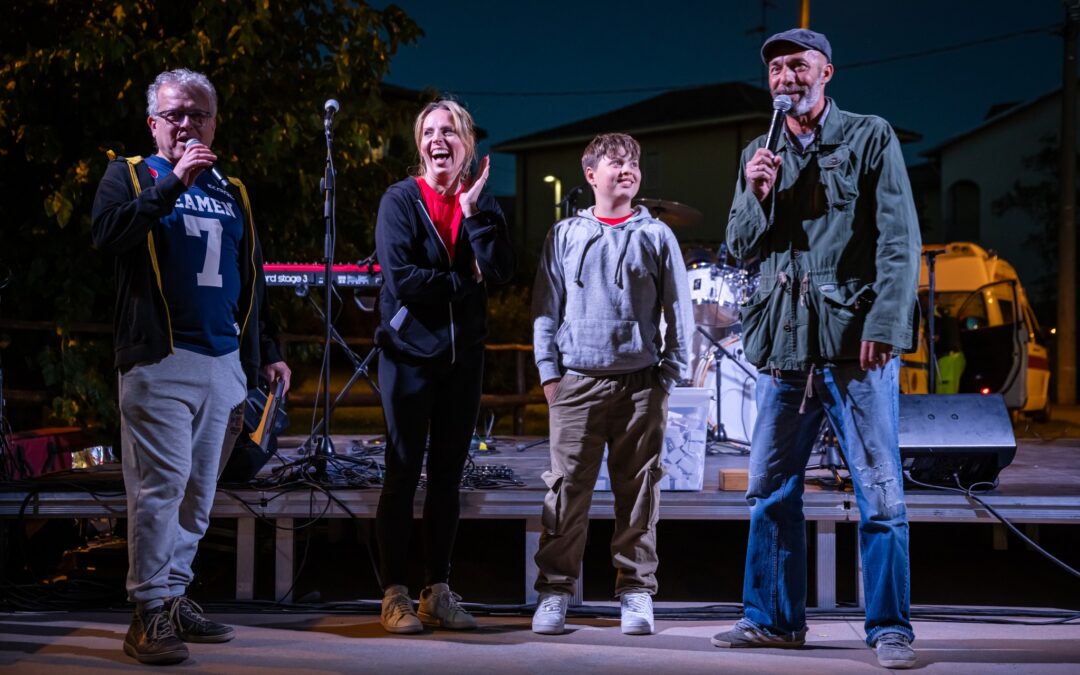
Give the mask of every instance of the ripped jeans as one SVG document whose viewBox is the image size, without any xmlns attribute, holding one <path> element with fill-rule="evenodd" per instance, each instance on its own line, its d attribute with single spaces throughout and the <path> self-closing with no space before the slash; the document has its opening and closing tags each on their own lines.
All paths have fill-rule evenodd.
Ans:
<svg viewBox="0 0 1080 675">
<path fill-rule="evenodd" d="M 803 497 L 805 468 L 825 415 L 833 427 L 850 472 L 860 516 L 859 538 L 866 609 L 865 628 L 870 646 L 882 633 L 895 632 L 914 638 L 910 622 L 909 534 L 899 452 L 899 358 L 893 358 L 884 368 L 863 372 L 857 365 L 814 368 L 812 397 L 807 387 L 807 373 L 785 371 L 775 378 L 768 371 L 758 374 L 756 389 L 758 415 L 752 439 L 747 500 L 752 507 L 743 592 L 745 619 L 776 635 L 801 631 L 806 624 L 807 552 Z M 799 414 L 805 396 L 805 410 Z"/>
</svg>

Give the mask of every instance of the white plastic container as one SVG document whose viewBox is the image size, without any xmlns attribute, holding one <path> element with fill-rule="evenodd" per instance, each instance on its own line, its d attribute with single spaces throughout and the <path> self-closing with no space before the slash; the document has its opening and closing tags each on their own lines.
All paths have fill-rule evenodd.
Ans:
<svg viewBox="0 0 1080 675">
<path fill-rule="evenodd" d="M 712 392 L 709 388 L 686 387 L 676 387 L 669 396 L 667 421 L 663 448 L 661 454 L 666 473 L 662 479 L 661 490 L 690 491 L 703 489 L 705 455 L 709 407 L 712 403 Z M 607 466 L 607 452 L 606 449 L 595 490 L 610 490 L 611 486 Z"/>
</svg>

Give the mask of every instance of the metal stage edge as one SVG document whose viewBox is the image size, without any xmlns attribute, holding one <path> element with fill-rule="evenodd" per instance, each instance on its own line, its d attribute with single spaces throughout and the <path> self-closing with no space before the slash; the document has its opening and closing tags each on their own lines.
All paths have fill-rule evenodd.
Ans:
<svg viewBox="0 0 1080 675">
<path fill-rule="evenodd" d="M 330 518 L 374 518 L 380 493 L 378 489 L 328 488 L 344 508 L 324 494 L 313 495 L 306 489 L 288 493 L 225 486 L 218 490 L 211 516 L 237 519 L 236 599 L 253 599 L 255 571 L 255 521 L 258 517 L 277 522 L 274 563 L 275 597 L 287 601 L 293 583 L 294 561 L 294 521 L 308 518 L 312 512 Z M 1080 467 L 1073 469 L 1077 447 L 1020 442 L 1014 465 L 1003 470 L 999 489 L 978 495 L 1006 518 L 1017 523 L 1048 524 L 1080 524 Z M 545 445 L 528 452 L 477 457 L 477 463 L 506 464 L 526 481 L 526 487 L 462 491 L 462 519 L 513 519 L 525 522 L 525 602 L 536 602 L 533 586 L 537 572 L 533 559 L 541 532 L 540 515 L 545 490 L 538 477 L 548 452 Z M 0 518 L 71 518 L 123 517 L 126 511 L 124 495 L 112 485 L 94 492 L 69 488 L 77 477 L 70 478 L 65 489 L 50 489 L 48 484 L 37 484 L 31 489 L 0 489 Z M 816 593 L 818 609 L 836 608 L 836 523 L 858 522 L 859 516 L 853 492 L 824 489 L 808 481 L 804 498 L 806 520 L 811 521 L 816 553 Z M 742 491 L 720 491 L 719 470 L 746 467 L 746 456 L 720 455 L 707 457 L 705 485 L 702 491 L 663 491 L 659 517 L 669 520 L 749 520 L 749 510 Z M 993 523 L 997 520 L 989 511 L 963 494 L 908 488 L 905 495 L 910 522 Z M 611 492 L 596 491 L 589 518 L 609 521 L 614 516 Z M 417 518 L 422 514 L 423 491 L 419 491 L 414 509 Z"/>
</svg>

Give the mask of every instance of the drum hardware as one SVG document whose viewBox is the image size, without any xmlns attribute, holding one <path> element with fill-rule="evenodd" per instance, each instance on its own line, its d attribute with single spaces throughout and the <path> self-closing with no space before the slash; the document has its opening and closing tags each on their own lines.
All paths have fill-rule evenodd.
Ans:
<svg viewBox="0 0 1080 675">
<path fill-rule="evenodd" d="M 643 198 L 634 199 L 633 204 L 646 207 L 652 215 L 671 227 L 683 228 L 700 224 L 704 220 L 702 212 L 690 206 L 677 202 L 659 199 Z"/>
<path fill-rule="evenodd" d="M 715 407 L 715 417 L 716 421 L 715 440 L 722 442 L 729 442 L 729 436 L 723 420 L 722 409 L 722 383 L 723 377 L 722 360 L 725 356 L 746 375 L 747 379 L 754 381 L 757 375 L 719 341 L 715 339 L 702 326 L 697 326 L 696 330 L 703 335 L 712 346 L 714 357 L 712 366 L 706 360 L 705 365 L 706 375 L 709 367 L 714 367 L 716 372 L 716 376 L 714 381 L 716 402 Z"/>
<path fill-rule="evenodd" d="M 847 472 L 848 468 L 839 444 L 838 439 L 827 416 L 822 420 L 819 432 L 811 453 L 811 458 L 815 455 L 820 455 L 818 463 L 814 465 L 812 458 L 807 467 L 829 471 L 832 478 L 818 478 L 814 481 L 823 487 L 835 489 L 843 489 L 846 481 L 850 480 L 850 476 L 846 477 L 841 475 L 841 471 Z"/>
</svg>

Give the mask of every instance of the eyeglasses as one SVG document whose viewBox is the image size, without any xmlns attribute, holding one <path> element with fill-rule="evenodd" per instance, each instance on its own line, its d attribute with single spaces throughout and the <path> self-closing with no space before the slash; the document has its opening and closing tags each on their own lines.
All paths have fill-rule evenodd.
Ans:
<svg viewBox="0 0 1080 675">
<path fill-rule="evenodd" d="M 180 126 L 186 117 L 194 127 L 201 127 L 209 120 L 213 117 L 210 112 L 198 110 L 177 110 L 162 111 L 155 116 L 163 119 L 173 126 Z"/>
</svg>

